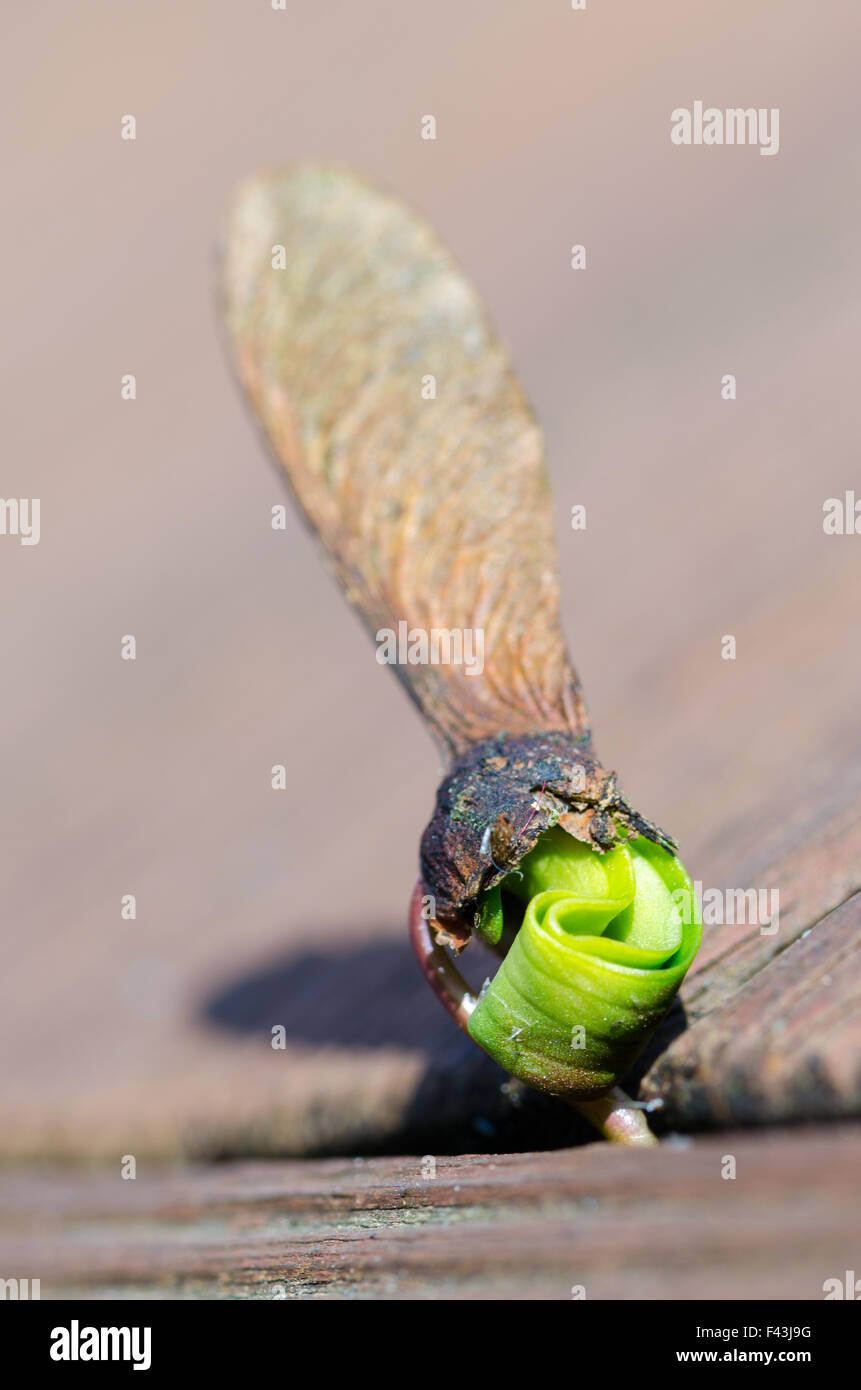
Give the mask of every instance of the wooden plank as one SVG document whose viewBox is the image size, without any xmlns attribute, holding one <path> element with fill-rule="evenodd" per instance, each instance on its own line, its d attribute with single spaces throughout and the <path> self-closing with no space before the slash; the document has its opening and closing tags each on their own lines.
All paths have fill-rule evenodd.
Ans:
<svg viewBox="0 0 861 1390">
<path fill-rule="evenodd" d="M 854 1267 L 861 1227 L 856 1199 L 861 1127 L 733 1134 L 643 1152 L 612 1150 L 601 1144 L 556 1153 L 436 1158 L 435 1177 L 423 1177 L 423 1158 L 234 1164 L 164 1171 L 139 1168 L 136 1180 L 123 1182 L 116 1172 L 9 1173 L 0 1204 L 0 1234 L 5 1265 L 42 1280 L 42 1296 L 129 1294 L 153 1297 L 572 1298 L 572 1287 L 581 1285 L 587 1298 L 821 1298 L 823 1281 Z M 735 1178 L 724 1178 L 730 1156 L 735 1162 Z"/>
<path fill-rule="evenodd" d="M 835 1118 L 861 1112 L 861 1020 L 856 1002 L 861 994 L 861 896 L 861 814 L 854 800 L 829 815 L 820 813 L 804 826 L 792 825 L 781 853 L 762 865 L 744 886 L 779 891 L 778 930 L 761 930 L 763 923 L 705 926 L 702 950 L 681 992 L 681 1000 L 647 1051 L 639 1095 L 662 1103 L 660 1123 L 684 1129 L 710 1125 Z"/>
<path fill-rule="evenodd" d="M 763 1123 L 791 1118 L 816 1119 L 858 1114 L 861 1106 L 861 892 L 798 937 L 743 986 L 683 1034 L 662 1055 L 645 1078 L 641 1091 L 646 1098 L 663 1097 L 665 1122 L 687 1128 L 705 1124 Z"/>
<path fill-rule="evenodd" d="M 776 932 L 762 931 L 760 922 L 705 927 L 702 948 L 681 992 L 689 1020 L 701 1018 L 732 995 L 776 957 L 861 888 L 861 804 L 855 798 L 846 806 L 816 808 L 800 826 L 789 823 L 780 851 L 745 877 L 744 888 L 779 893 L 779 924 Z"/>
</svg>

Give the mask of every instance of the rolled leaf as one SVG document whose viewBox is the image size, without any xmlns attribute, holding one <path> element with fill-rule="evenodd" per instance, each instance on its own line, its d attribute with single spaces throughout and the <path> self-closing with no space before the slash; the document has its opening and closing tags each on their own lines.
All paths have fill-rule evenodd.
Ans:
<svg viewBox="0 0 861 1390">
<path fill-rule="evenodd" d="M 523 922 L 503 963 L 469 1019 L 468 1033 L 511 1074 L 539 1089 L 577 1100 L 598 1097 L 622 1079 L 670 1006 L 701 942 L 701 919 L 692 884 L 681 863 L 665 850 L 641 838 L 599 855 L 558 828 L 545 833 L 514 874 L 503 880 L 502 889 L 526 902 Z"/>
</svg>

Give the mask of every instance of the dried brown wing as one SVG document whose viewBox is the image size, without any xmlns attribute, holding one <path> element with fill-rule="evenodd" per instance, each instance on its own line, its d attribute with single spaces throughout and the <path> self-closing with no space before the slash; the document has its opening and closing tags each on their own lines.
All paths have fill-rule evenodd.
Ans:
<svg viewBox="0 0 861 1390">
<path fill-rule="evenodd" d="M 561 634 L 551 501 L 539 428 L 474 289 L 429 227 L 404 204 L 345 170 L 302 166 L 255 176 L 240 189 L 230 217 L 225 258 L 227 317 L 242 381 L 307 518 L 319 534 L 345 591 L 373 634 L 405 621 L 410 629 L 484 633 L 484 672 L 469 675 L 467 665 L 401 664 L 395 668 L 428 720 L 452 752 L 495 733 L 558 729 L 581 735 L 588 729 L 580 691 Z"/>
</svg>

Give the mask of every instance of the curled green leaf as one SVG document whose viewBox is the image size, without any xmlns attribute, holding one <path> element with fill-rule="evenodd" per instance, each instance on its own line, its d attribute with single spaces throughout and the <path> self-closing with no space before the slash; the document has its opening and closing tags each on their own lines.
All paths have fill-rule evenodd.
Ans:
<svg viewBox="0 0 861 1390">
<path fill-rule="evenodd" d="M 538 1089 L 579 1101 L 602 1095 L 624 1076 L 669 1008 L 701 942 L 701 917 L 691 881 L 678 859 L 644 838 L 637 838 L 602 855 L 557 827 L 543 834 L 535 848 L 520 862 L 519 871 L 501 882 L 502 893 L 525 904 L 522 923 L 497 974 L 471 1014 L 468 1033 L 510 1073 Z M 482 905 L 482 919 L 495 924 L 498 914 Z"/>
</svg>

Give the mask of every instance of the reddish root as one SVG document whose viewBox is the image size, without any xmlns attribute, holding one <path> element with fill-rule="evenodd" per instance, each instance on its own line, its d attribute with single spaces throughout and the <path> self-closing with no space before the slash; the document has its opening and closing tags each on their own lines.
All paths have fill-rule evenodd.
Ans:
<svg viewBox="0 0 861 1390">
<path fill-rule="evenodd" d="M 423 914 L 424 885 L 420 880 L 414 889 L 410 906 L 409 921 L 410 939 L 423 974 L 434 993 L 458 1025 L 466 1032 L 468 1019 L 478 1000 L 444 948 L 437 943 L 430 923 Z"/>
</svg>

